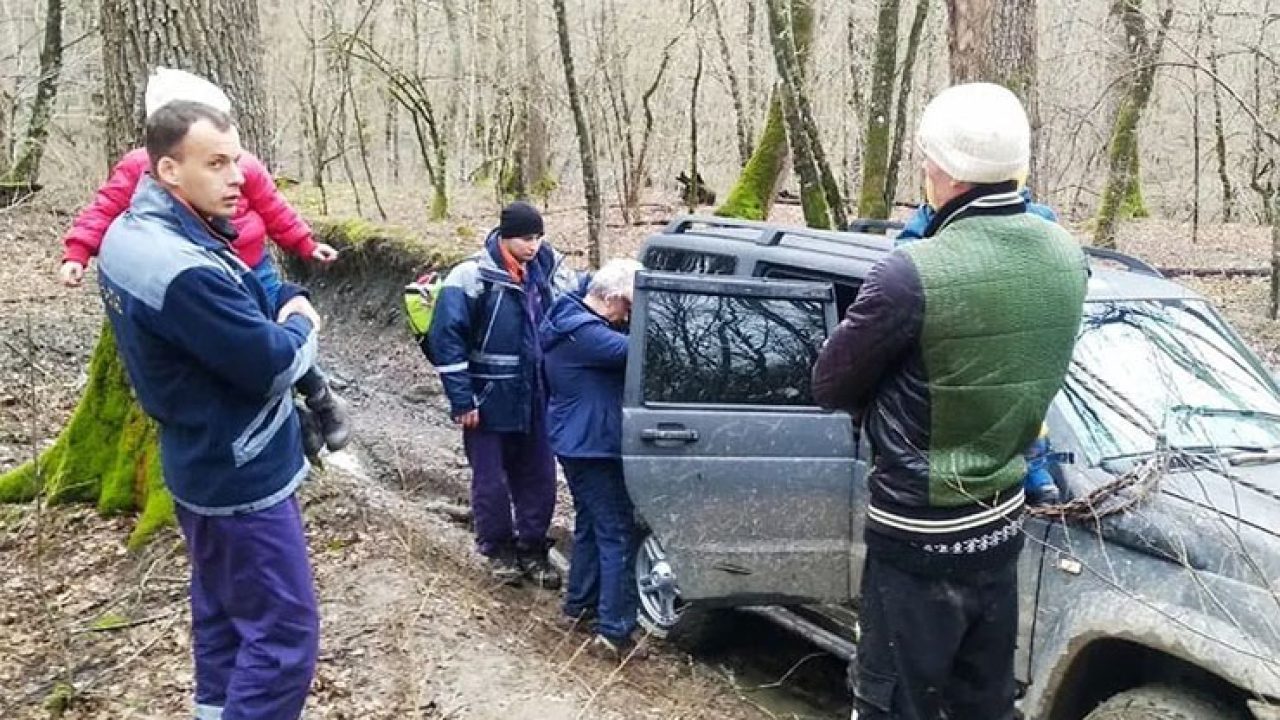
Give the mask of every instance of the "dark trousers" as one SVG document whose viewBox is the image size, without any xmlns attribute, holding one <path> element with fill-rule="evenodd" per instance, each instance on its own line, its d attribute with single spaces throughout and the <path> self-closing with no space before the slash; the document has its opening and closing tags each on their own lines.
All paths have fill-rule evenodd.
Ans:
<svg viewBox="0 0 1280 720">
<path fill-rule="evenodd" d="M 1018 618 L 1016 558 L 1000 567 L 943 579 L 910 574 L 869 553 L 864 569 L 860 616 L 861 636 L 855 682 L 855 706 L 860 720 L 1008 720 L 1014 718 L 1015 684 L 1013 670 Z"/>
<path fill-rule="evenodd" d="M 566 595 L 563 607 L 565 614 L 576 617 L 593 610 L 597 618 L 597 629 L 600 634 L 615 640 L 629 638 L 636 627 L 638 600 L 634 577 L 634 564 L 637 536 L 634 520 L 634 510 L 624 483 L 621 459 L 583 459 L 561 458 L 575 507 L 574 545 Z"/>
<path fill-rule="evenodd" d="M 472 472 L 471 499 L 478 552 L 490 558 L 513 546 L 523 550 L 544 550 L 555 503 L 555 460 L 545 433 L 544 421 L 535 414 L 533 426 L 529 433 L 505 433 L 476 430 L 464 430 L 464 447 Z"/>
<path fill-rule="evenodd" d="M 318 650 L 319 618 L 300 509 L 296 498 L 291 498 L 260 512 L 220 517 L 202 516 L 176 506 L 176 514 L 184 536 L 191 567 L 191 605 L 196 684 L 196 717 L 224 720 L 297 720 L 302 711 L 314 673 Z"/>
</svg>

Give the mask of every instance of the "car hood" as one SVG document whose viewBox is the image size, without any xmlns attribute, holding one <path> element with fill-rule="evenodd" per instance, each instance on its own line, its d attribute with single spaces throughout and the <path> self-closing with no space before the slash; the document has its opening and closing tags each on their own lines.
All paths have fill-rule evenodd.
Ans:
<svg viewBox="0 0 1280 720">
<path fill-rule="evenodd" d="M 1267 465 L 1224 468 L 1222 473 L 1207 470 L 1170 472 L 1162 481 L 1161 490 L 1166 494 L 1192 504 L 1215 515 L 1251 526 L 1265 533 L 1280 535 L 1280 463 Z"/>
<path fill-rule="evenodd" d="M 1105 540 L 1201 571 L 1223 576 L 1274 592 L 1280 592 L 1280 464 L 1215 470 L 1171 470 L 1161 479 L 1155 491 L 1128 510 L 1107 517 L 1097 524 Z M 1113 475 L 1094 469 L 1087 473 L 1089 484 L 1112 479 Z"/>
</svg>

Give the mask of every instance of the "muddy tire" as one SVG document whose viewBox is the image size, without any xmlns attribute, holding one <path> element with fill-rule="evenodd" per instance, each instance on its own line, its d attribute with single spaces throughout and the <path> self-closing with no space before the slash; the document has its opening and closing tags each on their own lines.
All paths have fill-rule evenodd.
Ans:
<svg viewBox="0 0 1280 720">
<path fill-rule="evenodd" d="M 635 566 L 636 591 L 639 597 L 638 623 L 642 631 L 656 638 L 688 649 L 703 648 L 713 643 L 725 623 L 726 611 L 707 608 L 680 599 L 676 576 L 668 564 L 660 540 L 648 531 L 637 548 Z"/>
<path fill-rule="evenodd" d="M 1086 716 L 1085 720 L 1240 720 L 1243 716 L 1222 703 L 1204 694 L 1191 690 L 1164 685 L 1147 685 L 1120 693 L 1110 698 Z"/>
</svg>

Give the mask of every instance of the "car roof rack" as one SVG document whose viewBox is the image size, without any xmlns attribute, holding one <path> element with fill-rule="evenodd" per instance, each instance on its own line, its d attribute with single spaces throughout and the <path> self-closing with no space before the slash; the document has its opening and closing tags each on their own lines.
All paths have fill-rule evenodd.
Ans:
<svg viewBox="0 0 1280 720">
<path fill-rule="evenodd" d="M 904 226 L 903 222 L 883 219 L 857 218 L 848 221 L 845 230 L 848 232 L 865 233 L 884 234 L 891 230 L 902 230 Z"/>
<path fill-rule="evenodd" d="M 757 245 L 776 246 L 781 244 L 783 238 L 787 236 L 815 238 L 825 240 L 832 240 L 879 250 L 883 248 L 855 236 L 856 230 L 844 232 L 809 228 L 801 226 L 790 226 L 733 218 L 705 215 L 681 215 L 673 219 L 662 232 L 671 235 L 696 234 L 703 230 L 713 231 L 718 229 L 745 230 L 755 231 L 757 235 L 753 239 Z M 739 239 L 749 239 L 736 236 Z"/>
<path fill-rule="evenodd" d="M 1166 277 L 1157 268 L 1144 261 L 1134 257 L 1114 250 L 1088 246 L 1084 246 L 1084 251 L 1089 258 L 1112 262 L 1120 265 L 1127 271 L 1159 278 Z"/>
</svg>

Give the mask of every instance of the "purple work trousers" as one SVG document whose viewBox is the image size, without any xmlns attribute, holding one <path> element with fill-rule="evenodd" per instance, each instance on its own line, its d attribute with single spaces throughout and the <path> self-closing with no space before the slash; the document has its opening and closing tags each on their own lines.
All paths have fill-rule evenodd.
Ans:
<svg viewBox="0 0 1280 720">
<path fill-rule="evenodd" d="M 556 490 L 555 460 L 546 435 L 544 413 L 534 411 L 531 432 L 493 432 L 475 429 L 464 431 L 464 446 L 472 472 L 471 497 L 477 548 L 482 555 L 493 557 L 512 547 L 529 551 L 545 550 L 546 537 L 554 509 Z"/>
<path fill-rule="evenodd" d="M 178 506 L 175 510 L 185 539 L 191 568 L 191 606 L 196 685 L 196 720 L 297 720 L 302 712 L 315 669 L 318 647 L 319 619 L 300 508 L 296 497 L 291 497 L 264 511 L 226 516 L 202 516 Z"/>
</svg>

